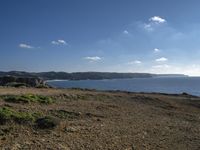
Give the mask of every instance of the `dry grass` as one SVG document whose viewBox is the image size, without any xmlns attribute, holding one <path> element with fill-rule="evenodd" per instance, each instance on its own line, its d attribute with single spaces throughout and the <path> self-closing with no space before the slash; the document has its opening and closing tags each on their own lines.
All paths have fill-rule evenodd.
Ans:
<svg viewBox="0 0 200 150">
<path fill-rule="evenodd" d="M 0 125 L 0 149 L 69 149 L 75 150 L 80 149 L 100 149 L 104 150 L 111 149 L 119 150 L 124 149 L 130 150 L 134 147 L 136 149 L 152 149 L 156 150 L 165 149 L 179 149 L 183 150 L 189 149 L 196 150 L 200 149 L 200 103 L 199 98 L 191 97 L 187 95 L 178 95 L 148 94 L 117 92 L 103 92 L 82 90 L 46 89 L 22 88 L 2 88 L 0 90 L 0 95 L 25 95 L 27 94 L 45 96 L 53 98 L 56 103 L 45 104 L 37 103 L 12 103 L 4 101 L 2 97 L 0 101 L 1 109 L 8 108 L 13 112 L 29 114 L 40 114 L 40 117 L 49 116 L 59 120 L 59 124 L 56 124 L 55 128 L 49 129 L 41 129 L 36 126 L 36 122 L 34 121 L 30 124 L 22 124 L 15 122 L 8 122 L 4 125 Z"/>
</svg>

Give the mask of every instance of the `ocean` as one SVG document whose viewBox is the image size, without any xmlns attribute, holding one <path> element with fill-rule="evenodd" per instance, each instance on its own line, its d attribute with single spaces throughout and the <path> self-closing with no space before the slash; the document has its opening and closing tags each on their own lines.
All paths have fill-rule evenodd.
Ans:
<svg viewBox="0 0 200 150">
<path fill-rule="evenodd" d="M 179 94 L 185 92 L 193 95 L 200 96 L 200 77 L 156 77 L 152 78 L 138 78 L 126 79 L 96 80 L 80 80 L 76 81 L 64 80 L 55 80 L 47 81 L 47 84 L 59 88 L 85 88 L 89 89 L 106 90 L 117 90 L 133 92 L 149 92 L 147 93 L 155 92 L 162 93 L 175 94 Z"/>
</svg>

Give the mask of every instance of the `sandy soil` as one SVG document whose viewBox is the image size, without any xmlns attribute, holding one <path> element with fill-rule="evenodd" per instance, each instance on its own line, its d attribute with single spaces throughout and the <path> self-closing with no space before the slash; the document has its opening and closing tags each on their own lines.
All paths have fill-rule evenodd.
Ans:
<svg viewBox="0 0 200 150">
<path fill-rule="evenodd" d="M 11 103 L 5 102 L 2 98 L 0 101 L 0 107 L 8 106 L 18 111 L 39 112 L 45 115 L 50 115 L 59 118 L 61 122 L 55 129 L 37 129 L 33 125 L 13 123 L 8 123 L 4 125 L 0 125 L 0 149 L 10 150 L 24 149 L 28 149 L 69 150 L 200 150 L 200 98 L 187 95 L 148 94 L 140 93 L 118 92 L 106 92 L 69 89 L 43 89 L 21 88 L 2 88 L 0 90 L 0 95 L 16 95 L 32 93 L 32 94 L 45 95 L 50 96 L 57 101 L 52 104 L 43 104 L 33 103 L 25 104 Z M 62 111 L 68 112 L 68 117 L 61 117 L 55 114 L 61 110 Z"/>
</svg>

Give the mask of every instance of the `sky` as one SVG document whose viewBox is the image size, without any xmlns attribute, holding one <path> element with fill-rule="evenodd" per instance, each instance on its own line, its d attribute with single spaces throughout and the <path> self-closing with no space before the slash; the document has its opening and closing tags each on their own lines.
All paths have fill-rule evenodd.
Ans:
<svg viewBox="0 0 200 150">
<path fill-rule="evenodd" d="M 34 72 L 53 71 L 78 72 L 90 71 L 121 72 L 130 72 L 165 73 L 179 73 L 194 76 L 200 76 L 200 15 L 199 11 L 200 5 L 200 0 L 150 0 L 75 0 L 0 0 L 0 71 L 9 71 L 13 70 Z"/>
</svg>

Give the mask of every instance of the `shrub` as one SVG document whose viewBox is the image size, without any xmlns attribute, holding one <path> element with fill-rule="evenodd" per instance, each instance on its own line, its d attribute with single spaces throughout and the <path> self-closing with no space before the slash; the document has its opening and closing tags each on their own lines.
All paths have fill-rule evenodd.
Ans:
<svg viewBox="0 0 200 150">
<path fill-rule="evenodd" d="M 37 95 L 27 94 L 26 95 L 16 96 L 13 95 L 5 96 L 4 99 L 6 102 L 19 103 L 24 103 L 37 102 L 45 104 L 50 104 L 54 102 L 52 98 L 50 97 Z"/>
<path fill-rule="evenodd" d="M 14 116 L 13 120 L 19 123 L 23 123 L 36 121 L 35 120 L 35 118 L 32 114 L 24 112 L 19 112 L 15 115 Z"/>
<path fill-rule="evenodd" d="M 64 110 L 51 110 L 51 114 L 52 114 L 57 117 L 64 119 L 76 119 L 80 117 L 80 113 L 72 112 Z"/>
<path fill-rule="evenodd" d="M 0 108 L 0 124 L 4 124 L 9 121 L 14 121 L 19 123 L 32 122 L 36 120 L 36 116 L 33 115 L 33 114 L 26 112 L 19 112 L 14 110 L 7 107 L 2 107 L 4 108 Z"/>
<path fill-rule="evenodd" d="M 4 108 L 0 108 L 0 124 L 4 124 L 5 123 L 9 120 L 11 120 L 13 113 L 14 112 L 10 109 L 6 107 L 2 107 Z"/>
<path fill-rule="evenodd" d="M 22 96 L 5 96 L 4 100 L 7 102 L 14 103 L 29 103 L 30 101 L 30 99 L 25 98 Z"/>
<path fill-rule="evenodd" d="M 36 120 L 36 125 L 37 123 L 38 128 L 43 129 L 50 129 L 54 128 L 59 124 L 59 120 L 55 118 L 49 116 L 45 116 L 47 117 L 40 118 Z"/>
<path fill-rule="evenodd" d="M 15 87 L 28 87 L 28 85 L 24 83 L 10 82 L 11 83 L 7 83 L 6 86 Z"/>
</svg>

